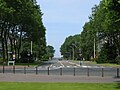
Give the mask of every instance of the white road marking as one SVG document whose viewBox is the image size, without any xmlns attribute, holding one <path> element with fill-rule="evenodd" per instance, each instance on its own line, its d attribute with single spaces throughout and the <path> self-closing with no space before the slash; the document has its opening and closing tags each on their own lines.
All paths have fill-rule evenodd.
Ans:
<svg viewBox="0 0 120 90">
<path fill-rule="evenodd" d="M 62 67 L 64 67 L 64 66 L 60 60 L 59 62 Z"/>
<path fill-rule="evenodd" d="M 52 67 L 54 65 L 52 64 L 49 66 Z"/>
<path fill-rule="evenodd" d="M 69 67 L 71 66 L 66 66 Z"/>
<path fill-rule="evenodd" d="M 79 67 L 80 67 L 80 65 L 72 62 L 69 62 L 69 63 L 74 65 L 75 67 L 75 65 Z"/>
</svg>

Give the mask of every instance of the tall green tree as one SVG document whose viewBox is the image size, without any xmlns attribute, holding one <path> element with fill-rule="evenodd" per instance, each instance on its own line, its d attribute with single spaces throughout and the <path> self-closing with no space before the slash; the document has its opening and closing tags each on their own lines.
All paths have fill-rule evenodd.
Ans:
<svg viewBox="0 0 120 90">
<path fill-rule="evenodd" d="M 42 15 L 43 15 L 40 9 L 39 5 L 37 5 L 36 0 L 0 0 L 0 35 L 0 40 L 2 45 L 3 59 L 7 59 L 8 61 L 8 51 L 12 52 L 12 53 L 16 54 L 16 59 L 19 59 L 20 57 L 20 53 L 22 52 L 22 48 L 24 48 L 23 46 L 21 49 L 22 43 L 23 42 L 27 40 L 30 44 L 31 40 L 37 47 L 39 47 L 37 55 L 38 56 L 39 56 L 41 60 L 41 56 L 46 53 L 44 52 L 41 55 L 40 51 L 44 51 L 45 51 L 46 45 L 45 32 L 46 30 L 42 22 Z"/>
<path fill-rule="evenodd" d="M 55 51 L 53 46 L 49 45 L 46 47 L 46 54 L 44 55 L 44 59 L 51 60 L 54 56 Z"/>
<path fill-rule="evenodd" d="M 79 58 L 80 44 L 80 35 L 79 34 L 77 35 L 67 37 L 64 43 L 62 44 L 60 49 L 61 55 L 63 55 L 64 58 L 69 59 L 75 59 Z"/>
</svg>

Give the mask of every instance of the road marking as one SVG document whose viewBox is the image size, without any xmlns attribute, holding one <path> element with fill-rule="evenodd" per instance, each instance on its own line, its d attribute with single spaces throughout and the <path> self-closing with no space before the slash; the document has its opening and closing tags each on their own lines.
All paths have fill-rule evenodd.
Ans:
<svg viewBox="0 0 120 90">
<path fill-rule="evenodd" d="M 69 67 L 71 66 L 66 66 Z"/>
<path fill-rule="evenodd" d="M 53 68 L 56 68 L 58 66 L 53 66 Z"/>
<path fill-rule="evenodd" d="M 79 67 L 80 67 L 80 65 L 72 62 L 69 62 L 69 63 L 74 65 L 75 67 L 75 65 Z"/>
<path fill-rule="evenodd" d="M 52 67 L 54 65 L 52 64 L 49 66 Z"/>
<path fill-rule="evenodd" d="M 64 66 L 60 60 L 59 63 L 60 63 L 63 68 Z"/>
</svg>

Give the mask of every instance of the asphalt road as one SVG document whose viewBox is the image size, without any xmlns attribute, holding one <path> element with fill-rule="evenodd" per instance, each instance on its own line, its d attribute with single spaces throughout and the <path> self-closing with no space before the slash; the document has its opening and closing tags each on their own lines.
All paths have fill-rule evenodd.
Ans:
<svg viewBox="0 0 120 90">
<path fill-rule="evenodd" d="M 34 73 L 32 74 L 48 75 L 61 75 L 59 76 L 65 75 L 80 76 L 93 76 L 106 77 L 110 76 L 108 77 L 117 77 L 115 76 L 120 75 L 120 71 L 119 72 L 118 74 L 117 72 L 117 68 L 107 67 L 100 66 L 89 64 L 84 62 L 83 61 L 81 66 L 80 63 L 81 62 L 76 61 L 72 61 L 68 60 L 70 61 L 63 60 L 59 61 L 60 60 L 50 60 L 52 61 L 47 61 L 42 64 L 43 65 L 36 67 L 38 68 L 32 67 L 25 67 L 27 68 L 22 67 L 18 67 L 16 66 L 14 71 L 13 67 L 7 68 L 5 66 L 5 70 L 4 73 L 17 73 L 21 74 L 21 73 L 26 74 L 30 73 L 28 74 Z M 0 73 L 3 73 L 3 69 L 2 71 L 3 68 L 0 68 Z M 120 70 L 120 68 L 118 69 Z"/>
<path fill-rule="evenodd" d="M 48 75 L 50 76 L 46 75 L 42 75 L 38 74 L 40 75 L 30 74 L 26 74 L 28 75 L 22 74 L 12 74 L 8 73 L 10 74 L 0 74 L 0 82 L 58 82 L 56 83 L 61 82 L 70 82 L 74 83 L 72 82 L 86 83 L 120 83 L 120 79 L 119 78 L 107 77 L 94 77 L 90 76 L 92 77 L 77 76 L 66 75 L 62 76 L 54 75 Z M 120 85 L 120 84 L 117 84 L 119 85 Z"/>
</svg>

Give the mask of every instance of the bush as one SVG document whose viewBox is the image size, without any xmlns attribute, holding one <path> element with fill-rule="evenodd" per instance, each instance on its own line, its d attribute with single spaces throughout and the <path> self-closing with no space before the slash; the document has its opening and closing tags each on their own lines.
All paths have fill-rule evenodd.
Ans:
<svg viewBox="0 0 120 90">
<path fill-rule="evenodd" d="M 116 49 L 115 45 L 112 45 L 108 43 L 105 43 L 101 49 L 100 54 L 99 52 L 99 56 L 97 62 L 98 63 L 116 63 L 115 59 L 117 55 Z"/>
<path fill-rule="evenodd" d="M 21 55 L 20 53 L 21 57 L 19 63 L 28 63 L 28 59 L 29 59 L 29 63 L 32 63 L 36 60 L 33 59 L 33 55 L 30 54 L 30 56 L 28 56 L 28 52 L 26 51 L 22 51 Z"/>
<path fill-rule="evenodd" d="M 96 58 L 96 62 L 99 63 L 106 63 L 107 61 L 107 54 L 105 50 L 100 50 L 102 51 L 98 54 L 100 54 L 98 58 L 97 60 Z"/>
<path fill-rule="evenodd" d="M 117 64 L 120 64 L 120 55 L 118 55 L 115 60 Z"/>
<path fill-rule="evenodd" d="M 98 58 L 94 58 L 90 60 L 93 61 L 93 62 L 98 60 Z"/>
</svg>

